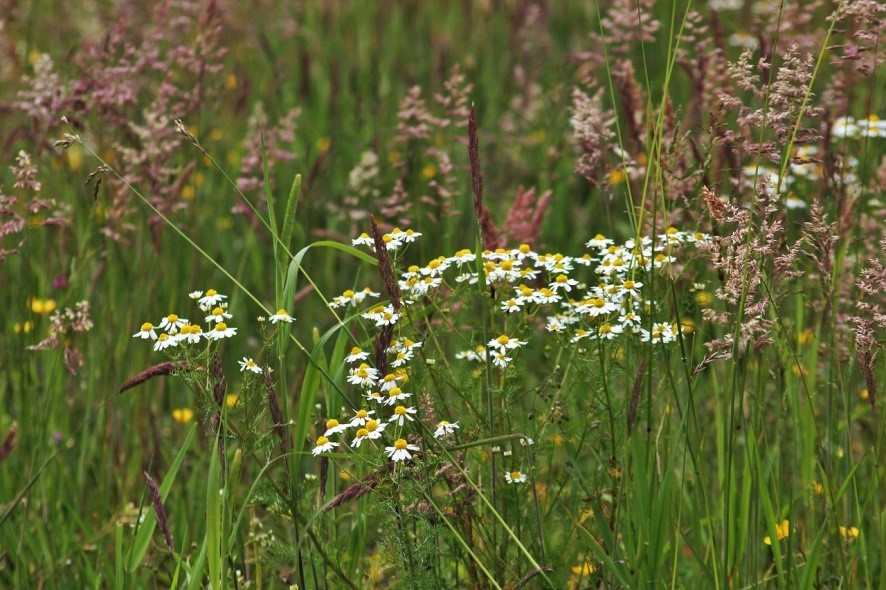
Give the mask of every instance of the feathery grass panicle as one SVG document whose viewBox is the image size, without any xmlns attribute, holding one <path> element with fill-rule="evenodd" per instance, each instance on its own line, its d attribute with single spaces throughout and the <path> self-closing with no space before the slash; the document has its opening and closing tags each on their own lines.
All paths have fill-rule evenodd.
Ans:
<svg viewBox="0 0 886 590">
<path fill-rule="evenodd" d="M 167 513 L 162 501 L 158 486 L 152 477 L 145 471 L 143 471 L 152 505 L 155 512 L 157 525 L 160 529 L 169 550 L 174 553 L 175 549 L 174 539 L 169 528 L 169 522 Z"/>
</svg>

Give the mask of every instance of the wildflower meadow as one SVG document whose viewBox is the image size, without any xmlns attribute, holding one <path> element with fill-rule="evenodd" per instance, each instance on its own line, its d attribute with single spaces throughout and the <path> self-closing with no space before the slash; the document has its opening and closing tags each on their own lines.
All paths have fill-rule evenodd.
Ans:
<svg viewBox="0 0 886 590">
<path fill-rule="evenodd" d="M 0 1 L 0 588 L 424 589 L 619 588 L 886 588 L 886 424 L 883 420 L 886 330 L 886 5 L 876 0 L 480 0 L 474 1 L 210 0 L 49 3 Z"/>
</svg>

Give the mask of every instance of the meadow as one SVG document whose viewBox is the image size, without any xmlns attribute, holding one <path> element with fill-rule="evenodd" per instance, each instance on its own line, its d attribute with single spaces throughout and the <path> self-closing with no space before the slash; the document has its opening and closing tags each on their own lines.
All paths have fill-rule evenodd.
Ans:
<svg viewBox="0 0 886 590">
<path fill-rule="evenodd" d="M 0 588 L 73 588 L 441 588 L 886 588 L 886 491 L 882 389 L 886 378 L 886 125 L 883 102 L 885 5 L 873 0 L 546 1 L 276 0 L 0 2 Z"/>
</svg>

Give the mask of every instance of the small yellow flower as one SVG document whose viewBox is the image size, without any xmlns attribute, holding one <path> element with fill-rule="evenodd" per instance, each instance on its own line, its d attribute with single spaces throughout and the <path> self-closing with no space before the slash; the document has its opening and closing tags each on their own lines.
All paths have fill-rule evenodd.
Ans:
<svg viewBox="0 0 886 590">
<path fill-rule="evenodd" d="M 564 443 L 564 438 L 562 434 L 557 433 L 552 436 L 552 442 L 555 447 L 562 447 Z"/>
<path fill-rule="evenodd" d="M 863 388 L 859 393 L 859 396 L 861 400 L 866 401 L 869 399 L 869 392 L 867 388 Z"/>
<path fill-rule="evenodd" d="M 15 333 L 29 333 L 33 328 L 33 323 L 30 321 L 26 321 L 23 323 L 18 323 L 18 322 L 14 324 L 14 329 Z"/>
<path fill-rule="evenodd" d="M 572 566 L 571 570 L 573 574 L 584 577 L 588 577 L 596 571 L 596 567 L 592 564 L 588 562 L 583 563 Z"/>
<path fill-rule="evenodd" d="M 433 164 L 428 164 L 423 167 L 421 172 L 422 176 L 426 180 L 430 180 L 434 178 L 437 173 L 437 167 Z"/>
<path fill-rule="evenodd" d="M 319 153 L 324 153 L 328 151 L 331 146 L 331 142 L 330 138 L 326 137 L 319 137 L 316 142 L 316 146 Z"/>
<path fill-rule="evenodd" d="M 812 483 L 812 488 L 813 492 L 817 495 L 823 495 L 824 493 L 824 486 L 820 482 L 814 481 Z"/>
<path fill-rule="evenodd" d="M 79 145 L 72 145 L 65 151 L 68 167 L 73 171 L 78 171 L 82 167 L 83 161 L 83 152 Z"/>
<path fill-rule="evenodd" d="M 858 528 L 853 526 L 840 526 L 839 531 L 841 536 L 851 541 L 858 538 L 860 532 Z"/>
<path fill-rule="evenodd" d="M 196 196 L 196 188 L 191 185 L 187 185 L 182 188 L 181 192 L 181 196 L 183 200 L 190 201 L 194 200 Z"/>
<path fill-rule="evenodd" d="M 704 291 L 700 291 L 696 293 L 695 298 L 696 303 L 702 308 L 706 308 L 710 306 L 712 302 L 713 298 L 710 292 Z"/>
<path fill-rule="evenodd" d="M 56 301 L 52 299 L 31 299 L 30 305 L 32 312 L 42 315 L 47 315 L 56 309 Z"/>
<path fill-rule="evenodd" d="M 226 77 L 224 82 L 225 88 L 229 90 L 235 90 L 238 86 L 238 80 L 236 75 L 230 72 Z"/>
<path fill-rule="evenodd" d="M 610 186 L 616 186 L 620 184 L 624 183 L 627 177 L 624 171 L 620 169 L 615 169 L 610 171 L 607 175 L 607 179 Z"/>
<path fill-rule="evenodd" d="M 543 143 L 546 138 L 546 134 L 545 130 L 541 129 L 542 130 L 537 130 L 533 132 L 529 135 L 529 143 L 533 145 L 539 145 Z"/>
<path fill-rule="evenodd" d="M 229 409 L 235 407 L 239 402 L 240 397 L 239 394 L 234 393 L 232 394 L 227 394 L 225 399 L 226 405 Z"/>
<path fill-rule="evenodd" d="M 786 519 L 780 522 L 776 527 L 777 538 L 779 541 L 789 536 L 790 532 L 790 522 Z M 771 545 L 772 541 L 770 536 L 766 535 L 763 539 L 764 544 Z"/>
<path fill-rule="evenodd" d="M 224 135 L 222 130 L 219 128 L 213 128 L 210 132 L 210 138 L 215 141 L 218 141 L 222 139 Z"/>
<path fill-rule="evenodd" d="M 798 345 L 804 345 L 808 344 L 812 342 L 814 338 L 814 333 L 811 329 L 807 329 L 802 331 L 797 334 L 797 341 Z"/>
<path fill-rule="evenodd" d="M 190 422 L 193 418 L 194 412 L 189 408 L 179 408 L 172 411 L 172 418 L 177 422 L 182 424 L 186 424 Z"/>
</svg>

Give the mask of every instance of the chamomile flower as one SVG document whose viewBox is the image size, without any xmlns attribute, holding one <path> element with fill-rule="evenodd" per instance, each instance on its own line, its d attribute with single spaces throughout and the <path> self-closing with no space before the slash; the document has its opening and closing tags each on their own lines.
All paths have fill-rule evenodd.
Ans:
<svg viewBox="0 0 886 590">
<path fill-rule="evenodd" d="M 598 326 L 596 335 L 599 339 L 606 340 L 611 340 L 623 332 L 623 325 L 604 323 Z"/>
<path fill-rule="evenodd" d="M 400 438 L 396 440 L 393 446 L 385 447 L 385 451 L 388 457 L 394 462 L 401 462 L 412 458 L 410 451 L 418 452 L 421 449 L 416 445 L 408 443 L 405 439 Z"/>
<path fill-rule="evenodd" d="M 457 253 L 448 259 L 459 267 L 466 263 L 474 261 L 476 257 L 474 253 L 469 249 L 463 249 L 456 252 Z"/>
<path fill-rule="evenodd" d="M 526 341 L 521 341 L 517 339 L 508 337 L 507 335 L 503 335 L 491 340 L 487 344 L 487 346 L 493 348 L 497 348 L 502 352 L 513 350 L 526 345 Z"/>
<path fill-rule="evenodd" d="M 135 338 L 148 339 L 157 340 L 158 337 L 155 330 L 154 326 L 150 323 L 145 323 L 141 324 L 140 331 L 132 335 Z"/>
<path fill-rule="evenodd" d="M 201 298 L 203 296 L 203 292 L 198 290 L 199 291 L 194 291 L 188 294 L 190 295 L 187 296 L 193 300 L 197 300 Z"/>
<path fill-rule="evenodd" d="M 203 296 L 198 299 L 198 304 L 202 310 L 207 311 L 220 304 L 228 296 L 220 294 L 215 289 L 208 289 Z"/>
<path fill-rule="evenodd" d="M 636 299 L 640 299 L 640 290 L 644 283 L 628 279 L 623 281 L 618 290 L 617 293 L 619 297 L 630 296 Z"/>
<path fill-rule="evenodd" d="M 565 274 L 560 274 L 555 277 L 554 281 L 549 284 L 549 288 L 553 291 L 562 290 L 566 292 L 571 292 L 572 288 L 578 285 L 578 281 L 569 277 Z"/>
<path fill-rule="evenodd" d="M 344 358 L 346 362 L 351 363 L 364 360 L 368 358 L 369 353 L 365 351 L 358 347 L 353 347 L 348 356 Z"/>
<path fill-rule="evenodd" d="M 394 408 L 393 415 L 389 418 L 389 422 L 396 423 L 397 425 L 402 427 L 406 421 L 414 421 L 412 415 L 417 413 L 417 409 L 413 407 L 407 407 L 399 405 Z"/>
<path fill-rule="evenodd" d="M 216 324 L 214 329 L 206 333 L 206 338 L 212 340 L 219 340 L 231 337 L 236 334 L 237 328 L 228 327 L 223 321 Z"/>
<path fill-rule="evenodd" d="M 640 329 L 641 341 L 645 342 L 660 343 L 668 343 L 676 340 L 676 336 L 670 323 L 663 322 L 661 323 L 654 323 L 651 332 L 644 329 Z"/>
<path fill-rule="evenodd" d="M 521 311 L 522 302 L 516 299 L 512 298 L 501 302 L 500 307 L 502 310 L 508 313 L 513 313 Z"/>
<path fill-rule="evenodd" d="M 325 422 L 326 429 L 323 435 L 324 437 L 328 437 L 340 433 L 345 432 L 350 425 L 350 423 L 340 423 L 336 418 L 330 418 Z"/>
<path fill-rule="evenodd" d="M 457 359 L 461 359 L 479 362 L 485 362 L 487 357 L 487 349 L 482 345 L 477 345 L 473 350 L 461 351 L 456 352 L 455 357 Z"/>
<path fill-rule="evenodd" d="M 438 422 L 436 429 L 433 434 L 434 438 L 438 439 L 452 434 L 455 430 L 459 428 L 458 422 L 451 423 L 445 420 L 441 420 L 443 421 Z"/>
<path fill-rule="evenodd" d="M 159 336 L 153 347 L 153 351 L 161 351 L 167 348 L 174 347 L 178 345 L 178 339 L 172 336 L 167 333 L 163 333 L 159 335 Z"/>
<path fill-rule="evenodd" d="M 316 442 L 316 446 L 312 451 L 313 456 L 318 456 L 322 453 L 330 451 L 339 445 L 341 443 L 331 441 L 325 436 L 319 436 Z"/>
<path fill-rule="evenodd" d="M 388 391 L 387 398 L 384 402 L 387 405 L 393 405 L 397 402 L 410 398 L 412 394 L 407 392 L 403 392 L 400 387 L 394 387 Z"/>
<path fill-rule="evenodd" d="M 385 306 L 378 306 L 367 312 L 361 314 L 362 317 L 369 320 L 374 321 L 376 326 L 379 327 L 396 324 L 400 317 L 399 313 L 395 311 L 392 305 Z"/>
<path fill-rule="evenodd" d="M 355 437 L 352 441 L 351 444 L 352 447 L 359 448 L 359 447 L 363 441 L 369 439 L 370 431 L 365 428 L 359 428 L 355 433 Z"/>
<path fill-rule="evenodd" d="M 510 472 L 506 472 L 504 476 L 507 483 L 510 484 L 521 484 L 527 482 L 527 475 L 519 471 L 512 471 Z"/>
<path fill-rule="evenodd" d="M 570 343 L 576 343 L 580 341 L 589 337 L 591 333 L 583 328 L 576 329 L 574 336 L 570 339 Z"/>
<path fill-rule="evenodd" d="M 386 424 L 378 421 L 374 419 L 369 419 L 366 423 L 364 427 L 368 434 L 367 433 L 366 437 L 372 440 L 381 438 L 382 434 L 386 427 Z"/>
<path fill-rule="evenodd" d="M 204 318 L 207 323 L 220 323 L 232 318 L 232 315 L 226 311 L 225 307 L 221 306 L 216 306 L 209 315 Z"/>
<path fill-rule="evenodd" d="M 188 319 L 181 318 L 175 314 L 170 314 L 163 318 L 159 324 L 159 328 L 164 330 L 171 335 L 177 334 L 181 327 L 188 323 Z"/>
<path fill-rule="evenodd" d="M 191 344 L 198 344 L 204 335 L 201 326 L 190 324 L 185 324 L 181 329 L 177 337 L 180 342 L 185 342 Z"/>
<path fill-rule="evenodd" d="M 358 238 L 352 239 L 352 245 L 355 246 L 364 245 L 370 247 L 370 248 L 374 246 L 374 242 L 373 238 L 364 232 Z"/>
<path fill-rule="evenodd" d="M 395 354 L 395 359 L 390 363 L 393 368 L 403 367 L 411 361 L 414 356 L 413 350 L 401 350 Z"/>
<path fill-rule="evenodd" d="M 249 371 L 256 374 L 262 374 L 263 370 L 259 365 L 257 365 L 253 359 L 248 357 L 243 357 L 243 359 L 239 361 L 241 372 Z"/>
<path fill-rule="evenodd" d="M 351 369 L 347 381 L 351 384 L 369 388 L 376 384 L 378 377 L 378 370 L 364 363 L 362 363 L 356 368 Z"/>
<path fill-rule="evenodd" d="M 367 421 L 371 419 L 371 416 L 375 414 L 374 410 L 359 409 L 355 412 L 354 416 L 349 423 L 351 427 L 364 427 Z"/>
<path fill-rule="evenodd" d="M 607 238 L 601 234 L 597 234 L 584 245 L 589 248 L 600 249 L 604 249 L 609 246 L 614 245 L 614 240 Z"/>
<path fill-rule="evenodd" d="M 272 324 L 281 323 L 290 323 L 295 320 L 287 313 L 285 309 L 281 308 L 277 310 L 277 312 L 269 317 L 269 319 Z"/>
<path fill-rule="evenodd" d="M 505 352 L 501 351 L 493 353 L 492 357 L 492 361 L 495 366 L 502 368 L 506 368 L 513 359 L 512 357 L 508 357 Z"/>
</svg>

